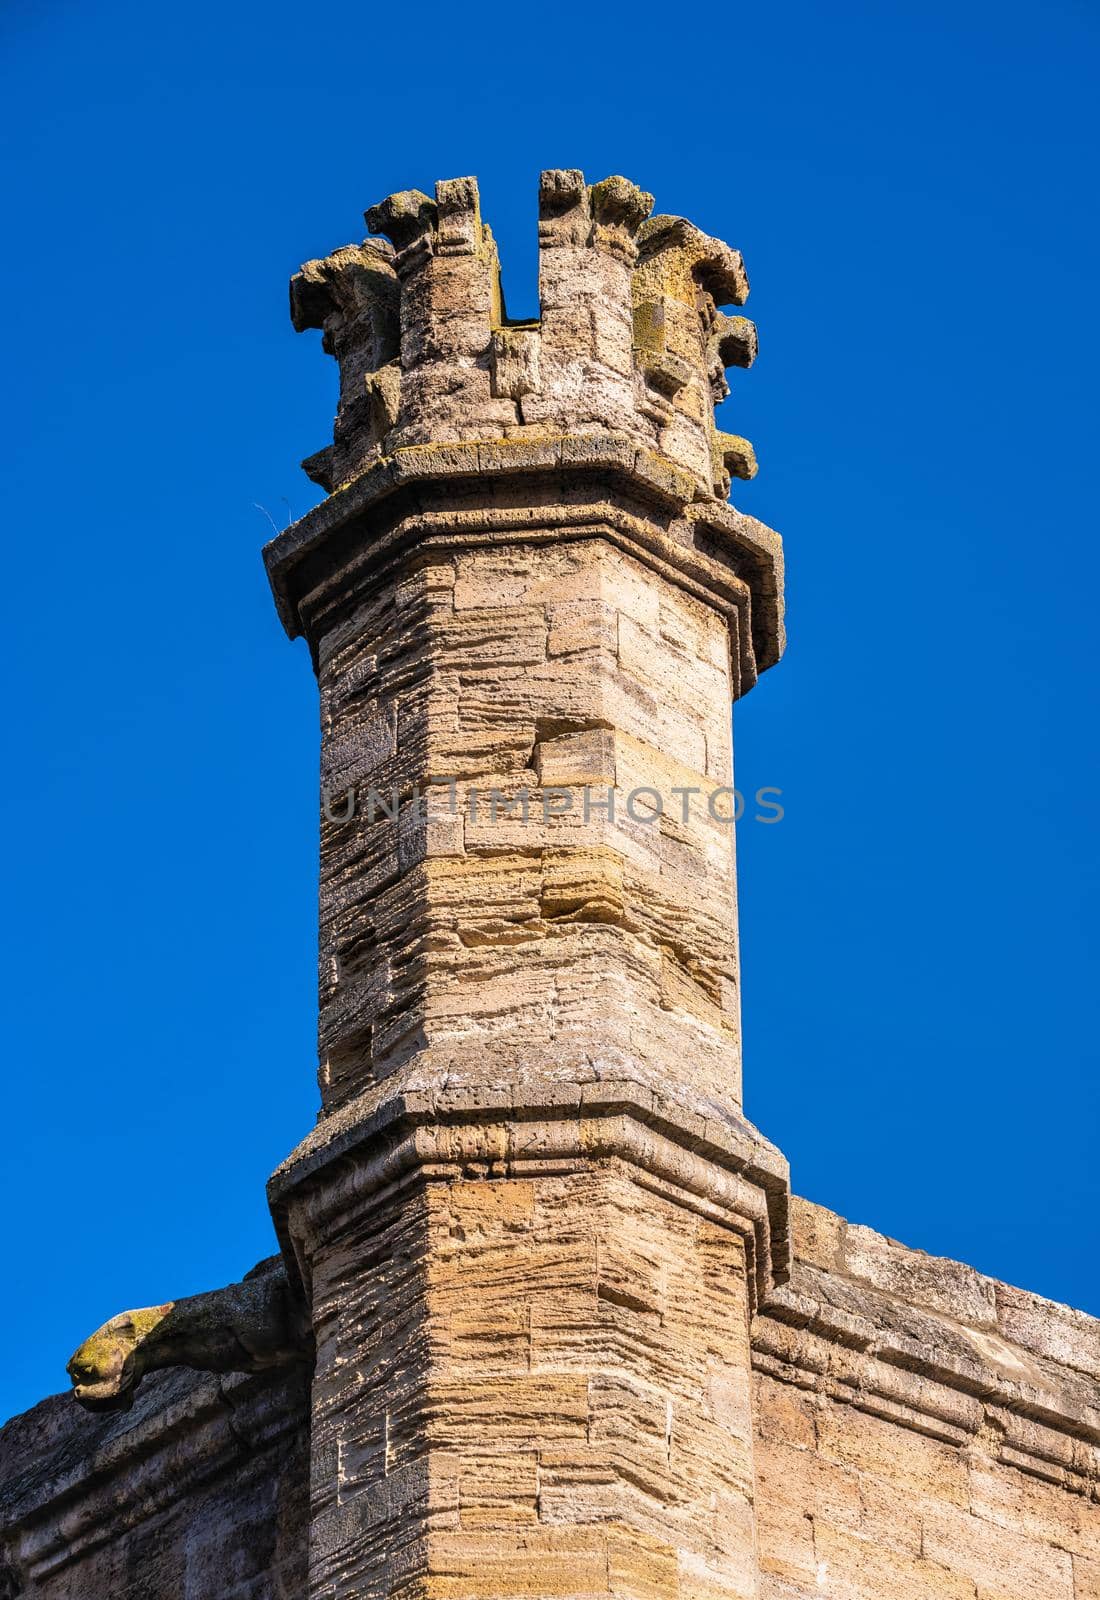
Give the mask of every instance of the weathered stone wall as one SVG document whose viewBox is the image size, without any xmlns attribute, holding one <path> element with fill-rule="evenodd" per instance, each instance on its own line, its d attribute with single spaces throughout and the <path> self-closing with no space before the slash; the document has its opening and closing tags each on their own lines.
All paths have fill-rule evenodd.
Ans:
<svg viewBox="0 0 1100 1600">
<path fill-rule="evenodd" d="M 176 1372 L 147 1380 L 127 1415 L 93 1418 L 57 1395 L 0 1430 L 0 1596 L 41 1600 L 305 1600 L 308 1521 L 329 1582 L 362 1597 L 398 1593 L 406 1567 L 431 1577 L 425 1594 L 472 1600 L 498 1595 L 628 1595 L 695 1600 L 731 1594 L 789 1600 L 1098 1600 L 1100 1583 L 1100 1321 L 907 1248 L 801 1200 L 792 1202 L 795 1256 L 790 1281 L 757 1310 L 748 1347 L 743 1245 L 724 1228 L 638 1190 L 617 1163 L 571 1177 L 429 1186 L 397 1205 L 365 1237 L 350 1217 L 321 1284 L 317 1445 L 310 1488 L 307 1382 L 295 1372 L 216 1379 Z"/>
<path fill-rule="evenodd" d="M 326 1109 L 415 1066 L 416 1081 L 482 1082 L 498 1089 L 540 1079 L 577 1080 L 680 1057 L 683 1077 L 707 1096 L 741 1098 L 732 797 L 710 809 L 710 793 L 732 783 L 730 648 L 726 619 L 615 546 L 612 529 L 598 524 L 569 540 L 539 527 L 512 549 L 443 548 L 371 588 L 367 599 L 326 633 L 319 647 L 324 772 L 332 800 L 321 838 L 320 997 L 321 1083 Z M 414 796 L 434 778 L 434 801 L 421 808 Z"/>
<path fill-rule="evenodd" d="M 1100 1588 L 1100 1321 L 982 1276 L 969 1267 L 912 1251 L 805 1202 L 792 1203 L 795 1263 L 790 1283 L 774 1293 L 754 1321 L 756 1506 L 762 1600 L 805 1600 L 823 1595 L 865 1600 L 1097 1600 Z"/>
<path fill-rule="evenodd" d="M 618 1162 L 606 1162 L 539 1179 L 431 1184 L 366 1221 L 351 1217 L 330 1242 L 313 1284 L 319 1342 L 315 1385 L 312 1594 L 359 1596 L 405 1593 L 452 1596 L 677 1594 L 681 1573 L 740 1596 L 753 1593 L 752 1430 L 744 1251 L 736 1234 L 636 1185 Z"/>
<path fill-rule="evenodd" d="M 131 1411 L 108 1416 L 87 1414 L 69 1394 L 53 1396 L 0 1429 L 0 1597 L 4 1600 L 278 1600 L 304 1600 L 308 1536 L 308 1374 L 301 1366 L 256 1376 L 205 1377 L 179 1370 L 146 1379 Z"/>
</svg>

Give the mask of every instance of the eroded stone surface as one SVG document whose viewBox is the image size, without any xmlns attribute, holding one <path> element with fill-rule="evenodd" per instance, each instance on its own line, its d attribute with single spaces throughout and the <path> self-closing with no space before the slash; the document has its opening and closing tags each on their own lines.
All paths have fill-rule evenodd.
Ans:
<svg viewBox="0 0 1100 1600">
<path fill-rule="evenodd" d="M 1093 1594 L 1100 1548 L 1100 1388 L 1087 1373 L 1100 1343 L 1100 1322 L 984 1277 L 965 1266 L 913 1251 L 798 1199 L 792 1203 L 795 1267 L 790 1281 L 756 1314 L 753 1329 L 757 1525 L 761 1600 L 805 1600 L 823 1595 L 979 1600 L 1081 1600 Z"/>
<path fill-rule="evenodd" d="M 295 327 L 321 327 L 342 374 L 334 447 L 310 459 L 306 470 L 329 490 L 345 483 L 372 461 L 417 444 L 610 430 L 663 455 L 690 474 L 696 493 L 725 499 L 731 474 L 749 478 L 757 468 L 750 444 L 715 431 L 712 406 L 727 395 L 726 368 L 751 365 L 757 345 L 754 325 L 719 308 L 745 303 L 749 285 L 740 254 L 678 217 L 651 217 L 653 197 L 617 175 L 590 185 L 578 171 L 546 171 L 539 183 L 539 320 L 511 323 L 504 309 L 496 245 L 482 217 L 475 178 L 438 182 L 434 199 L 416 190 L 393 194 L 365 214 L 369 230 L 388 239 L 347 246 L 322 261 L 310 261 L 291 282 Z M 372 399 L 384 377 L 388 406 Z"/>
<path fill-rule="evenodd" d="M 270 1180 L 283 1265 L 229 1290 L 115 1319 L 73 1358 L 86 1401 L 134 1401 L 125 1418 L 87 1417 L 70 1398 L 48 1401 L 0 1434 L 0 1595 L 55 1600 L 811 1600 L 1082 1600 L 1099 1595 L 1100 1330 L 1094 1320 L 920 1253 L 789 1196 L 786 1162 L 742 1114 L 733 829 L 711 799 L 734 784 L 729 707 L 783 651 L 782 552 L 778 535 L 724 503 L 731 477 L 756 470 L 751 444 L 714 426 L 728 371 L 756 357 L 742 258 L 626 181 L 552 170 L 539 184 L 540 318 L 516 324 L 504 313 L 494 244 L 472 178 L 394 194 L 367 213 L 374 239 L 305 265 L 290 289 L 295 326 L 319 329 L 342 374 L 334 440 L 305 465 L 330 495 L 264 553 L 287 631 L 307 637 L 320 686 L 322 765 L 319 982 L 321 1118 Z M 262 1370 L 216 1378 L 142 1373 L 166 1363 Z"/>
<path fill-rule="evenodd" d="M 131 1409 L 117 1415 L 89 1415 L 68 1394 L 51 1397 L 0 1430 L 0 1595 L 10 1600 L 304 1600 L 308 1541 L 308 1379 L 303 1366 L 251 1376 L 202 1377 L 185 1371 L 154 1373 L 142 1386 Z"/>
<path fill-rule="evenodd" d="M 265 1260 L 239 1284 L 161 1305 L 124 1312 L 111 1319 L 80 1345 L 67 1365 L 76 1399 L 89 1411 L 128 1410 L 138 1386 L 148 1372 L 181 1365 L 195 1370 L 221 1372 L 255 1372 L 305 1361 L 309 1352 L 304 1310 L 291 1291 L 281 1258 Z"/>
<path fill-rule="evenodd" d="M 587 1081 L 631 1075 L 739 1103 L 739 1019 L 731 799 L 716 821 L 707 796 L 732 782 L 730 644 L 726 618 L 597 536 L 502 550 L 455 547 L 396 572 L 319 643 L 324 782 L 332 802 L 321 829 L 321 1080 L 326 1107 L 374 1086 L 479 1083 L 498 1089 L 538 1081 Z"/>
<path fill-rule="evenodd" d="M 636 1593 L 637 1582 L 675 1594 L 681 1573 L 708 1572 L 717 1593 L 753 1593 L 751 1406 L 744 1256 L 735 1234 L 637 1186 L 628 1172 L 609 1162 L 559 1177 L 429 1185 L 380 1210 L 346 1214 L 317 1261 L 312 1287 L 320 1338 L 314 1391 L 313 1529 L 317 1531 L 311 1593 L 382 1593 L 404 1572 L 431 1593 L 508 1594 Z"/>
<path fill-rule="evenodd" d="M 400 1574 L 421 1573 L 393 1590 L 471 1596 L 542 1593 L 677 1597 L 745 1593 L 769 1600 L 902 1596 L 909 1600 L 1092 1600 L 1100 1561 L 1098 1386 L 1085 1372 L 1100 1342 L 1098 1321 L 889 1241 L 890 1288 L 866 1270 L 866 1232 L 805 1201 L 792 1201 L 795 1259 L 790 1284 L 758 1309 L 746 1339 L 743 1243 L 725 1227 L 639 1189 L 620 1163 L 564 1175 L 432 1184 L 365 1216 L 346 1204 L 314 1301 L 325 1310 L 316 1386 L 312 1474 L 304 1451 L 310 1399 L 300 1369 L 249 1377 L 154 1373 L 122 1417 L 90 1417 L 66 1395 L 47 1401 L 0 1431 L 0 1594 L 48 1600 L 306 1600 L 307 1519 L 312 1500 L 315 1561 L 326 1582 L 369 1596 Z M 1036 1329 L 1073 1327 L 1060 1359 Z M 985 1307 L 1011 1303 L 991 1329 Z M 958 1303 L 960 1276 L 975 1292 Z M 977 1309 L 973 1325 L 949 1312 Z"/>
</svg>

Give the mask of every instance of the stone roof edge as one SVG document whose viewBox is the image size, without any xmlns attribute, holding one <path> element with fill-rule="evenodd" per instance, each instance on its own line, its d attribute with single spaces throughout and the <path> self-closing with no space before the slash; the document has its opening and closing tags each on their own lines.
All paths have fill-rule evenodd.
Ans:
<svg viewBox="0 0 1100 1600">
<path fill-rule="evenodd" d="M 1100 1320 L 989 1278 L 963 1264 L 911 1249 L 792 1195 L 794 1264 L 790 1279 L 765 1297 L 753 1322 L 753 1364 L 759 1371 L 960 1447 L 980 1436 L 1001 1460 L 1067 1488 L 1093 1493 L 1100 1482 Z"/>
<path fill-rule="evenodd" d="M 164 1391 L 179 1386 L 178 1369 L 159 1383 L 149 1379 L 134 1409 L 132 1427 L 123 1424 L 131 1418 L 102 1417 L 86 1449 L 66 1452 L 61 1467 L 28 1481 L 0 1509 L 0 1554 L 16 1561 L 19 1569 L 39 1579 L 60 1569 L 106 1540 L 116 1538 L 120 1527 L 148 1518 L 151 1504 L 159 1512 L 228 1469 L 242 1456 L 249 1456 L 300 1425 L 307 1413 L 285 1403 L 286 1391 L 303 1382 L 300 1368 L 282 1368 L 255 1374 L 187 1375 L 192 1381 L 178 1396 Z M 43 1407 L 68 1400 L 73 1406 L 74 1428 L 93 1424 L 66 1394 L 52 1396 L 4 1426 L 30 1418 Z M 62 1452 L 56 1448 L 45 1456 L 48 1464 Z"/>
<path fill-rule="evenodd" d="M 786 644 L 783 623 L 783 553 L 780 535 L 755 518 L 718 499 L 699 499 L 690 477 L 675 464 L 626 435 L 602 430 L 576 434 L 551 434 L 406 446 L 375 462 L 269 541 L 262 551 L 277 610 L 291 639 L 302 631 L 293 590 L 294 570 L 336 531 L 401 490 L 437 480 L 475 481 L 517 474 L 596 472 L 620 478 L 671 514 L 688 519 L 727 543 L 744 567 L 744 575 L 766 615 L 764 626 L 770 642 L 760 662 L 761 671 L 778 660 Z"/>
</svg>

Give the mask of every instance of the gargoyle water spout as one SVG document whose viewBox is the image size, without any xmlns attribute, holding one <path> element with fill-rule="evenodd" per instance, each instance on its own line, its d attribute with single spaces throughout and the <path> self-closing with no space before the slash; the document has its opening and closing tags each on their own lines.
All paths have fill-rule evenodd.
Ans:
<svg viewBox="0 0 1100 1600">
<path fill-rule="evenodd" d="M 143 1376 L 151 1371 L 177 1365 L 210 1372 L 254 1372 L 305 1360 L 308 1347 L 305 1325 L 292 1296 L 281 1259 L 276 1257 L 260 1263 L 244 1280 L 228 1287 L 157 1306 L 126 1311 L 110 1319 L 79 1346 L 68 1364 L 75 1399 L 90 1411 L 128 1410 Z"/>
</svg>

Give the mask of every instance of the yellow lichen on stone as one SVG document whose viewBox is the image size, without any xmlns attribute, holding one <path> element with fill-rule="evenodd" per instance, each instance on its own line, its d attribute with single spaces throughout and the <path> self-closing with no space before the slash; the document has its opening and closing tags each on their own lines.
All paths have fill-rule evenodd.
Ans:
<svg viewBox="0 0 1100 1600">
<path fill-rule="evenodd" d="M 86 1340 L 70 1359 L 67 1369 L 72 1379 L 75 1397 L 89 1409 L 111 1409 L 126 1403 L 124 1397 L 132 1382 L 132 1368 L 135 1354 L 141 1345 L 164 1321 L 174 1308 L 174 1301 L 162 1305 L 127 1311 L 112 1318 Z"/>
</svg>

